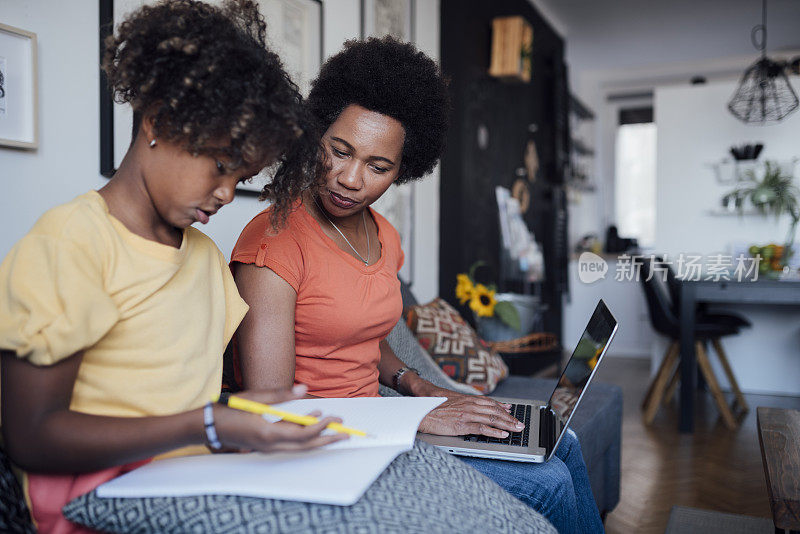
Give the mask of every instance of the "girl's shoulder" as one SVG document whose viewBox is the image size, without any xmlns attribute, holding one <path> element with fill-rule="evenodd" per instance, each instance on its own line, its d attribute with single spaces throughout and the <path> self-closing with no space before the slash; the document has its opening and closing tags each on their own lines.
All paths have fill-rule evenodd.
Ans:
<svg viewBox="0 0 800 534">
<path fill-rule="evenodd" d="M 215 241 L 201 230 L 192 226 L 186 227 L 186 236 L 192 246 L 188 247 L 196 254 L 206 254 L 224 259 L 224 255 Z"/>
<path fill-rule="evenodd" d="M 94 190 L 77 197 L 70 201 L 50 209 L 41 216 L 30 230 L 27 236 L 36 236 L 74 242 L 79 244 L 92 242 L 102 237 L 109 231 L 113 231 L 108 210 L 101 196 Z"/>
</svg>

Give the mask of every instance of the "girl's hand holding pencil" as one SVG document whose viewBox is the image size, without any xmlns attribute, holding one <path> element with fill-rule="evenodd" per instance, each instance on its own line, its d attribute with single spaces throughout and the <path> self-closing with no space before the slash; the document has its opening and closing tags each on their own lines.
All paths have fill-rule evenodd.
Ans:
<svg viewBox="0 0 800 534">
<path fill-rule="evenodd" d="M 341 426 L 342 420 L 335 417 L 325 417 L 312 424 L 305 421 L 299 425 L 285 420 L 270 424 L 261 415 L 221 404 L 214 404 L 215 423 L 219 439 L 224 447 L 264 452 L 296 451 L 316 448 L 348 438 L 348 433 L 340 432 L 330 435 L 320 435 L 328 426 Z M 236 393 L 236 397 L 242 400 L 263 404 L 274 404 L 304 398 L 307 388 L 302 385 L 296 385 L 291 390 L 258 392 L 254 391 Z M 317 418 L 322 414 L 312 413 L 305 417 Z"/>
</svg>

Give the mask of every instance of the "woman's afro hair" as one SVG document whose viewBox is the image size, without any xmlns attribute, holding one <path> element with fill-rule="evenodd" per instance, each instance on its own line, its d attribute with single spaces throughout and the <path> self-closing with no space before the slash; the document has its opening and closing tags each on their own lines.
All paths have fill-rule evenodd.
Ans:
<svg viewBox="0 0 800 534">
<path fill-rule="evenodd" d="M 308 105 L 323 133 L 333 123 L 347 106 L 355 104 L 398 120 L 405 128 L 405 140 L 402 155 L 402 171 L 396 183 L 403 183 L 420 178 L 432 171 L 444 149 L 450 106 L 447 85 L 436 63 L 409 43 L 404 43 L 390 37 L 346 41 L 343 50 L 329 59 L 323 66 L 318 77 L 312 84 Z"/>
<path fill-rule="evenodd" d="M 274 221 L 282 222 L 291 204 L 312 182 L 319 169 L 319 136 L 313 119 L 303 107 L 301 95 L 284 70 L 279 57 L 266 48 L 266 24 L 252 0 L 229 0 L 219 7 L 192 0 L 163 0 L 157 4 L 137 9 L 121 23 L 116 34 L 107 37 L 103 65 L 116 102 L 132 104 L 135 126 L 147 115 L 152 116 L 157 136 L 180 144 L 191 153 L 222 157 L 229 171 L 241 168 L 257 170 L 271 164 L 279 171 L 261 195 L 275 202 Z"/>
</svg>

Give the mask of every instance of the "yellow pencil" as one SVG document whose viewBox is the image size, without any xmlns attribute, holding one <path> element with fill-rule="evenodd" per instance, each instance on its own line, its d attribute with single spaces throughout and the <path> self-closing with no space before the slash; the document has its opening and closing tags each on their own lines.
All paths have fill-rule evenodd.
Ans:
<svg viewBox="0 0 800 534">
<path fill-rule="evenodd" d="M 315 424 L 320 421 L 318 418 L 307 415 L 301 415 L 288 412 L 275 408 L 269 405 L 253 401 L 234 396 L 230 396 L 223 398 L 216 396 L 212 402 L 219 402 L 231 408 L 258 414 L 268 414 L 276 416 L 286 421 L 301 425 L 307 426 Z M 338 423 L 330 423 L 326 428 L 342 433 L 362 437 L 367 437 L 366 433 L 360 430 L 350 428 Z"/>
</svg>

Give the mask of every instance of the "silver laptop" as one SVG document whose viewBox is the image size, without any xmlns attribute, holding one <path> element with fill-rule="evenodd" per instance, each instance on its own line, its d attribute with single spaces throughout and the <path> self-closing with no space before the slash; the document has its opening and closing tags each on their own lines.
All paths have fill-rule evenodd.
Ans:
<svg viewBox="0 0 800 534">
<path fill-rule="evenodd" d="M 582 335 L 555 388 L 547 402 L 527 399 L 491 397 L 496 400 L 511 404 L 511 414 L 526 425 L 522 431 L 512 433 L 504 439 L 478 435 L 454 436 L 441 436 L 423 433 L 418 433 L 419 438 L 452 454 L 485 458 L 541 463 L 552 457 L 569 425 L 573 415 L 609 346 L 617 330 L 618 323 L 601 299 L 595 309 Z"/>
</svg>

